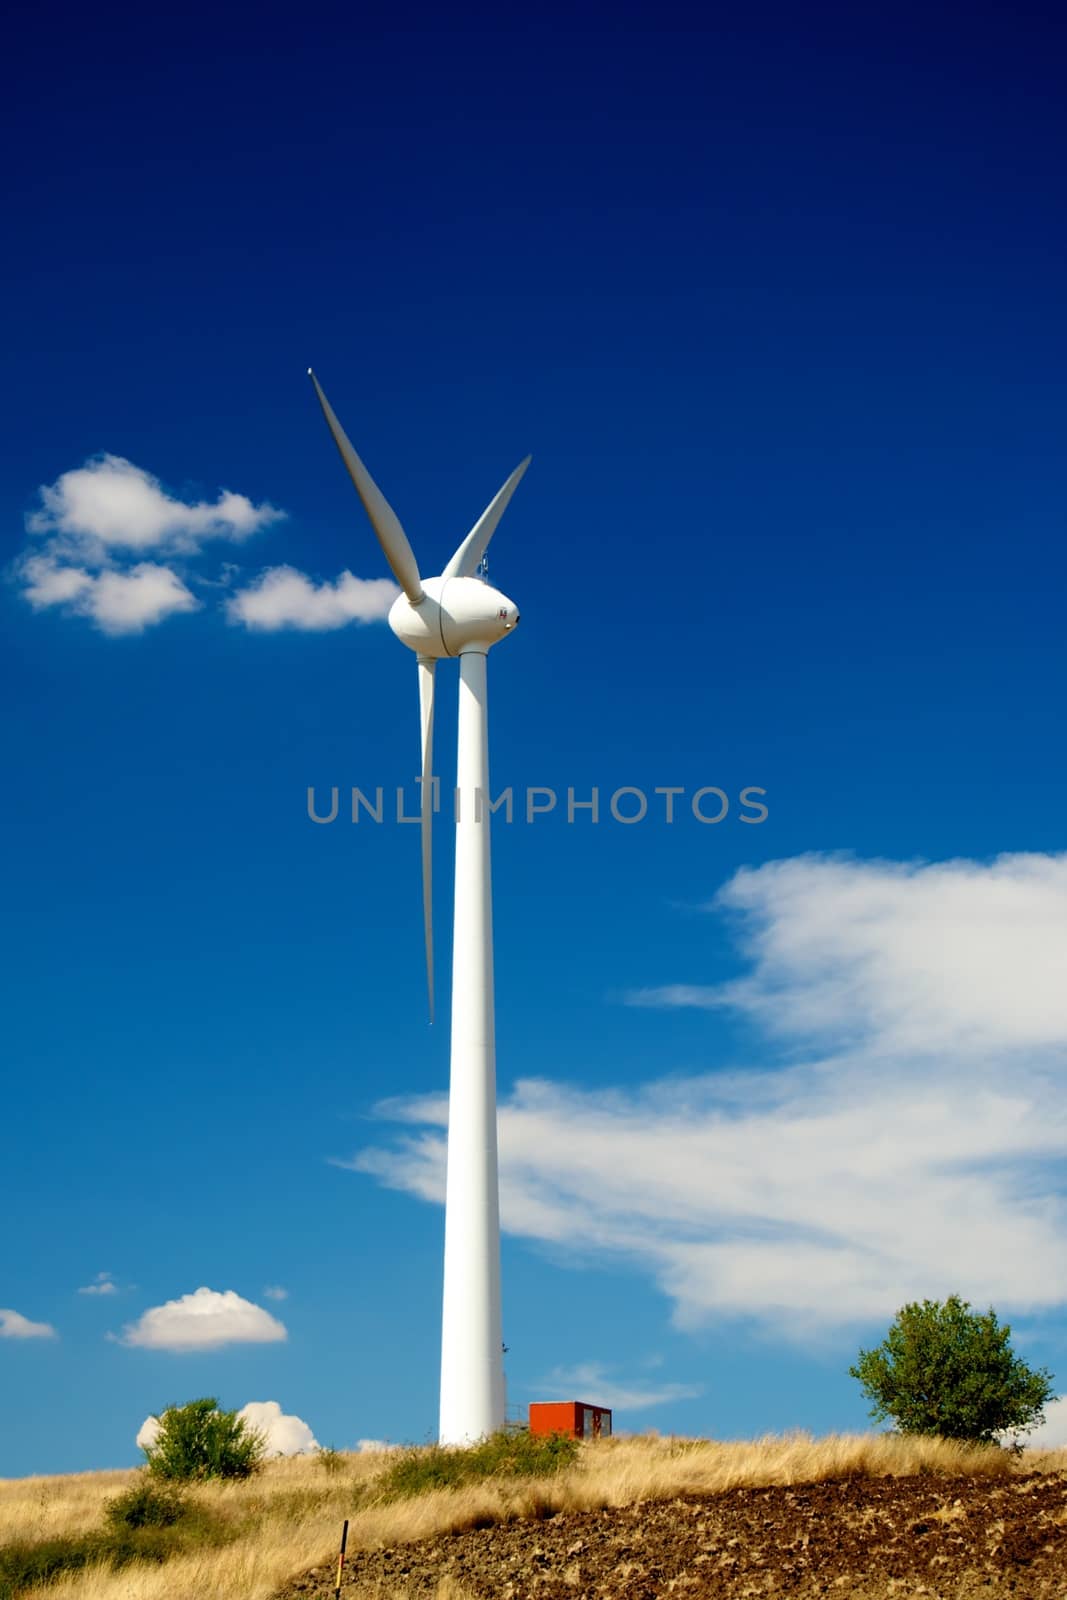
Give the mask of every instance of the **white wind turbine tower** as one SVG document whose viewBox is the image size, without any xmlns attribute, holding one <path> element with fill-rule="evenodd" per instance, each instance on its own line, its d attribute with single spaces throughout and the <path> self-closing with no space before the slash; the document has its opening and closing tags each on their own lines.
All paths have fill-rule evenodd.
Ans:
<svg viewBox="0 0 1067 1600">
<path fill-rule="evenodd" d="M 431 1021 L 433 1011 L 432 880 L 431 874 L 432 750 L 435 667 L 439 658 L 460 657 L 450 1073 L 439 1438 L 442 1444 L 461 1444 L 481 1438 L 503 1425 L 505 1418 L 501 1307 L 489 813 L 481 801 L 488 800 L 487 651 L 516 627 L 520 615 L 513 602 L 475 575 L 495 529 L 531 458 L 527 457 L 505 482 L 438 577 L 423 580 L 403 528 L 344 433 L 313 372 L 309 369 L 326 421 L 402 593 L 387 618 L 395 635 L 417 655 L 421 721 L 421 831 L 425 946 Z"/>
</svg>

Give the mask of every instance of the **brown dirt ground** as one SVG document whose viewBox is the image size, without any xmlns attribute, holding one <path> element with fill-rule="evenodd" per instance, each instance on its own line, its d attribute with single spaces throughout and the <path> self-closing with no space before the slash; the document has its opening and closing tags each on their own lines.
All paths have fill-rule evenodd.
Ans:
<svg viewBox="0 0 1067 1600">
<path fill-rule="evenodd" d="M 431 1600 L 444 1577 L 475 1600 L 656 1600 L 667 1595 L 699 1600 L 741 1600 L 741 1596 L 805 1600 L 818 1595 L 867 1600 L 919 1596 L 942 1600 L 1013 1595 L 1016 1600 L 1067 1600 L 1067 1476 L 1038 1474 L 1006 1479 L 931 1476 L 841 1479 L 787 1487 L 741 1488 L 713 1495 L 586 1512 L 562 1512 L 544 1520 L 507 1523 L 376 1550 L 349 1550 L 342 1594 L 350 1600 L 380 1592 Z M 277 1600 L 314 1600 L 334 1594 L 334 1565 L 303 1574 Z"/>
</svg>

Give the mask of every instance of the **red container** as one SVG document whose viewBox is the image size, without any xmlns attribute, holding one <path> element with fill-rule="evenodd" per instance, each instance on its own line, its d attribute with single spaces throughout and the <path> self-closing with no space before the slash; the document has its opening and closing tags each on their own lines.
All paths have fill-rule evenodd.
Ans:
<svg viewBox="0 0 1067 1600">
<path fill-rule="evenodd" d="M 557 1433 L 581 1439 L 593 1439 L 610 1437 L 612 1433 L 612 1413 L 610 1409 L 575 1401 L 561 1402 L 531 1403 L 529 1409 L 529 1431 L 536 1436 Z"/>
</svg>

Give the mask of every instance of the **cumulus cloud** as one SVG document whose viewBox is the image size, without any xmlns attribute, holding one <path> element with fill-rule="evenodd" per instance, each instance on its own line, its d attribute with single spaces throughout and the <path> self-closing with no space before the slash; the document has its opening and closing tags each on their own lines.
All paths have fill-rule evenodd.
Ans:
<svg viewBox="0 0 1067 1600">
<path fill-rule="evenodd" d="M 369 1438 L 362 1438 L 357 1441 L 356 1450 L 361 1453 L 378 1453 L 397 1450 L 402 1447 L 397 1444 L 387 1441 Z"/>
<path fill-rule="evenodd" d="M 1053 1449 L 1067 1448 L 1067 1395 L 1049 1402 L 1044 1409 L 1045 1421 L 1031 1433 L 1021 1436 L 1021 1442 L 1028 1448 Z"/>
<path fill-rule="evenodd" d="M 242 1298 L 232 1290 L 220 1292 L 201 1286 L 194 1292 L 145 1311 L 140 1318 L 123 1329 L 119 1342 L 131 1346 L 180 1352 L 218 1348 L 229 1344 L 279 1342 L 288 1338 L 284 1325 L 263 1308 Z"/>
<path fill-rule="evenodd" d="M 210 540 L 240 543 L 287 516 L 268 502 L 254 503 L 249 497 L 224 488 L 214 500 L 184 499 L 166 490 L 157 477 L 123 457 L 104 452 L 39 489 L 39 506 L 25 518 L 30 543 L 9 570 L 34 610 L 56 609 L 65 615 L 86 617 L 101 631 L 112 636 L 137 634 L 170 616 L 202 609 L 194 589 L 230 589 L 223 608 L 230 621 L 259 632 L 289 629 L 321 631 L 384 618 L 400 590 L 389 579 L 362 580 L 346 570 L 335 581 L 317 583 L 287 564 L 268 568 L 242 588 L 235 588 L 235 566 L 226 562 L 218 579 L 190 569 L 190 562 Z"/>
<path fill-rule="evenodd" d="M 77 1289 L 78 1294 L 93 1296 L 108 1296 L 116 1294 L 118 1289 L 110 1272 L 99 1272 L 91 1283 Z"/>
<path fill-rule="evenodd" d="M 588 1404 L 605 1406 L 614 1411 L 647 1409 L 678 1400 L 697 1397 L 703 1392 L 702 1386 L 677 1383 L 663 1383 L 656 1385 L 612 1378 L 601 1363 L 589 1362 L 566 1368 L 556 1368 L 538 1384 L 538 1392 L 546 1399 L 580 1400 Z"/>
<path fill-rule="evenodd" d="M 339 628 L 353 621 L 366 622 L 384 618 L 400 591 L 389 579 L 362 580 L 345 570 L 335 582 L 314 583 L 302 573 L 288 565 L 267 569 L 254 583 L 232 595 L 225 607 L 231 620 L 253 630 L 268 631 L 290 628 L 311 631 L 321 631 Z"/>
<path fill-rule="evenodd" d="M 266 502 L 256 505 L 244 495 L 223 489 L 214 502 L 185 501 L 166 492 L 156 477 L 123 457 L 106 453 L 90 459 L 82 467 L 65 472 L 53 484 L 40 486 L 40 507 L 27 518 L 27 530 L 61 546 L 97 556 L 105 549 L 191 551 L 210 539 L 243 540 L 286 514 Z"/>
<path fill-rule="evenodd" d="M 60 565 L 52 556 L 35 556 L 24 561 L 21 568 L 25 597 L 36 610 L 58 605 L 68 613 L 90 618 L 103 633 L 114 635 L 139 633 L 171 614 L 195 610 L 200 604 L 181 578 L 169 567 L 143 561 L 124 571 L 106 570 L 94 573 L 85 569 Z"/>
<path fill-rule="evenodd" d="M 56 1329 L 51 1325 L 43 1322 L 34 1322 L 12 1309 L 0 1309 L 0 1338 L 25 1339 L 49 1339 L 57 1337 Z"/>
<path fill-rule="evenodd" d="M 237 1416 L 265 1437 L 267 1456 L 290 1456 L 314 1452 L 320 1448 L 309 1425 L 296 1415 L 283 1413 L 279 1402 L 272 1401 L 250 1402 L 237 1412 Z M 136 1436 L 137 1447 L 147 1451 L 155 1445 L 160 1429 L 160 1417 L 151 1414 L 143 1422 Z"/>
<path fill-rule="evenodd" d="M 250 1402 L 238 1412 L 238 1416 L 265 1436 L 268 1456 L 289 1456 L 313 1452 L 320 1447 L 309 1425 L 297 1416 L 283 1413 L 279 1402 L 272 1401 Z"/>
<path fill-rule="evenodd" d="M 286 515 L 268 503 L 256 505 L 246 496 L 223 489 L 214 501 L 185 501 L 165 491 L 157 478 L 124 458 L 103 453 L 39 489 L 40 506 L 25 519 L 31 543 L 14 564 L 11 572 L 34 610 L 56 608 L 64 614 L 89 618 L 100 631 L 110 635 L 137 634 L 173 615 L 201 607 L 182 571 L 183 560 L 195 554 L 207 540 L 241 541 Z"/>
<path fill-rule="evenodd" d="M 155 1415 L 149 1415 L 143 1422 L 136 1435 L 136 1444 L 138 1448 L 147 1451 L 154 1447 L 160 1433 L 160 1418 Z"/>
<path fill-rule="evenodd" d="M 694 1076 L 596 1092 L 542 1080 L 519 1081 L 500 1106 L 501 1204 L 503 1227 L 583 1261 L 624 1257 L 644 1267 L 672 1303 L 675 1324 L 690 1329 L 732 1316 L 801 1342 L 888 1320 L 905 1301 L 957 1291 L 977 1305 L 1022 1312 L 1067 1304 L 1067 1208 L 1062 1185 L 1067 1132 L 1067 856 L 1012 855 L 987 863 L 894 864 L 809 856 L 739 872 L 709 908 L 731 920 L 750 969 L 732 983 L 698 985 L 715 1006 L 737 1011 L 761 1024 L 767 1042 L 755 1059 Z M 361 1150 L 347 1164 L 434 1203 L 443 1201 L 447 1103 L 436 1096 L 386 1102 L 380 1114 L 407 1127 L 389 1146 Z"/>
</svg>

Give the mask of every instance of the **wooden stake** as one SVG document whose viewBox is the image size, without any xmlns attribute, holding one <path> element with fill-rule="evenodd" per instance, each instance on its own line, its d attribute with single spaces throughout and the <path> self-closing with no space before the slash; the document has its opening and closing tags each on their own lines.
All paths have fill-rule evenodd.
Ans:
<svg viewBox="0 0 1067 1600">
<path fill-rule="evenodd" d="M 345 1519 L 343 1525 L 337 1571 L 337 1577 L 335 1591 L 335 1600 L 340 1600 L 343 1568 L 345 1557 L 349 1524 L 349 1519 Z"/>
</svg>

